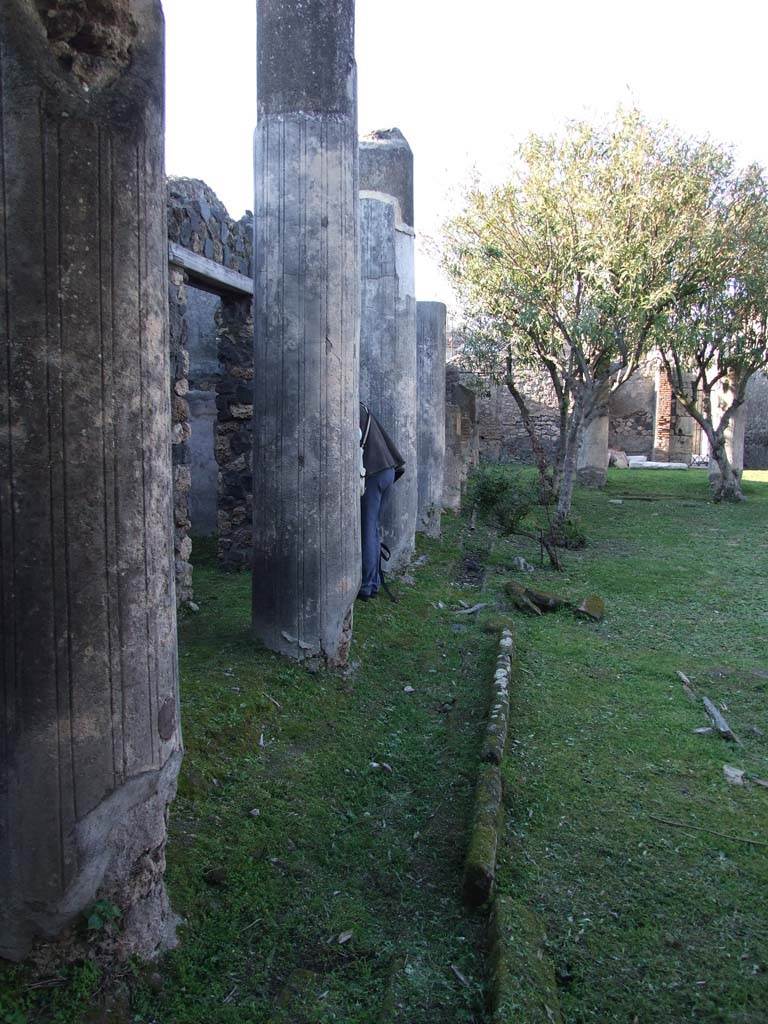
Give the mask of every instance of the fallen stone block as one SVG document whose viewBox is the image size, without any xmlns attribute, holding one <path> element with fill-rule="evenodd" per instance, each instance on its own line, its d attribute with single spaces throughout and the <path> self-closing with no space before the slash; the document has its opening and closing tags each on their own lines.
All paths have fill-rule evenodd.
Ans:
<svg viewBox="0 0 768 1024">
<path fill-rule="evenodd" d="M 574 609 L 574 613 L 577 617 L 599 622 L 603 620 L 604 616 L 605 608 L 603 599 L 596 595 L 589 595 Z"/>
</svg>

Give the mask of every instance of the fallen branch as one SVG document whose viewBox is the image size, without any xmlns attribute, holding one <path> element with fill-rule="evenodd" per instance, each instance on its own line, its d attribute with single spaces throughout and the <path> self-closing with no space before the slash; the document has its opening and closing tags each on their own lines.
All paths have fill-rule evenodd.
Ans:
<svg viewBox="0 0 768 1024">
<path fill-rule="evenodd" d="M 700 831 L 726 839 L 763 847 L 768 847 L 768 842 L 724 833 L 692 824 L 666 819 L 652 814 L 648 817 L 658 822 L 671 826 L 692 830 Z"/>
<path fill-rule="evenodd" d="M 487 607 L 487 603 L 478 603 L 473 606 L 468 608 L 463 608 L 455 611 L 454 614 L 459 615 L 469 615 L 477 612 L 486 607 Z"/>
<path fill-rule="evenodd" d="M 740 743 L 727 721 L 719 710 L 708 697 L 702 695 L 702 701 L 709 717 L 721 737 L 732 742 Z"/>
</svg>

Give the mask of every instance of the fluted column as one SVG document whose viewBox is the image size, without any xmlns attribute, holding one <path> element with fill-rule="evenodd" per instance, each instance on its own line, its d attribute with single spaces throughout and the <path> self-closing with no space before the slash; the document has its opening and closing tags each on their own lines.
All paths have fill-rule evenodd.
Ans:
<svg viewBox="0 0 768 1024">
<path fill-rule="evenodd" d="M 445 453 L 445 377 L 446 355 L 446 306 L 439 302 L 418 301 L 417 306 L 417 358 L 418 362 L 417 387 L 418 531 L 433 537 L 440 537 Z"/>
<path fill-rule="evenodd" d="M 271 648 L 298 659 L 317 656 L 330 662 L 344 661 L 349 640 L 351 609 L 360 582 L 359 480 L 356 460 L 358 441 L 359 278 L 357 121 L 353 0 L 257 0 L 258 120 L 255 137 L 255 299 L 253 628 L 256 636 Z"/>
<path fill-rule="evenodd" d="M 53 940 L 97 898 L 109 899 L 122 910 L 117 952 L 148 954 L 159 944 L 169 917 L 163 879 L 167 805 L 174 791 L 180 753 L 174 596 L 163 142 L 163 26 L 160 2 L 139 0 L 104 6 L 90 33 L 86 14 L 55 3 L 3 0 L 0 21 L 0 529 L 0 956 L 21 959 L 36 938 Z"/>
<path fill-rule="evenodd" d="M 414 279 L 413 157 L 407 141 L 397 129 L 373 132 L 360 145 L 361 231 L 361 281 L 362 285 L 360 395 L 388 432 L 406 462 L 404 475 L 395 483 L 386 496 L 381 517 L 384 540 L 391 551 L 390 569 L 402 568 L 409 560 L 414 549 L 418 502 L 417 451 L 417 377 L 415 284 Z"/>
</svg>

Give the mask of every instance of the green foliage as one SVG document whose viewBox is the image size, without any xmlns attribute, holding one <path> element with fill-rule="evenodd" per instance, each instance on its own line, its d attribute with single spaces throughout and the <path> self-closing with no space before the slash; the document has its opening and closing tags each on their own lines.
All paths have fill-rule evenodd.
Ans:
<svg viewBox="0 0 768 1024">
<path fill-rule="evenodd" d="M 585 547 L 587 541 L 587 537 L 579 516 L 571 515 L 558 527 L 558 545 L 567 549 L 576 550 Z"/>
<path fill-rule="evenodd" d="M 106 899 L 102 899 L 95 902 L 87 914 L 87 929 L 92 932 L 104 930 L 110 930 L 122 916 L 122 912 L 118 906 L 111 901 Z"/>
<path fill-rule="evenodd" d="M 563 414 L 557 469 L 576 460 L 583 423 L 627 380 L 676 318 L 684 335 L 686 310 L 700 310 L 702 298 L 712 286 L 731 311 L 708 333 L 723 368 L 733 365 L 731 336 L 745 337 L 745 322 L 755 325 L 747 347 L 765 351 L 768 267 L 762 175 L 754 168 L 741 178 L 735 175 L 732 158 L 723 146 L 686 139 L 632 111 L 620 111 L 607 124 L 571 123 L 560 136 L 531 136 L 521 145 L 506 182 L 489 190 L 469 189 L 462 212 L 444 226 L 443 262 L 462 299 L 466 316 L 462 351 L 469 366 L 523 394 L 528 373 L 544 374 L 551 381 Z M 561 523 L 568 516 L 571 498 L 570 474 L 563 474 L 556 516 Z M 544 478 L 544 458 L 535 442 L 535 423 L 526 424 Z M 683 363 L 695 346 L 687 343 Z"/>
<path fill-rule="evenodd" d="M 497 528 L 502 534 L 509 535 L 520 529 L 526 519 L 537 505 L 538 491 L 530 475 L 524 471 L 514 471 L 507 466 L 483 462 L 472 474 L 467 485 L 466 506 L 477 510 L 479 517 Z"/>
</svg>

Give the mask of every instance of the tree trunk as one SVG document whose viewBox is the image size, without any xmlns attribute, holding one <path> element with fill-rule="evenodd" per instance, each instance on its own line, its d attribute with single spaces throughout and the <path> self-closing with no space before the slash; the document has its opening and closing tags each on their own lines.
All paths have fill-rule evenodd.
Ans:
<svg viewBox="0 0 768 1024">
<path fill-rule="evenodd" d="M 581 436 L 582 414 L 582 403 L 580 398 L 574 404 L 569 425 L 565 450 L 565 454 L 556 510 L 550 533 L 550 537 L 554 543 L 561 544 L 564 539 L 564 530 L 565 524 L 570 514 L 574 487 L 576 476 L 576 464 Z"/>
<path fill-rule="evenodd" d="M 509 391 L 518 407 L 524 428 L 529 438 L 533 455 L 539 474 L 540 500 L 547 505 L 556 495 L 553 485 L 554 474 L 549 462 L 546 451 L 539 437 L 530 414 L 527 404 L 522 394 L 518 389 L 511 378 L 507 377 L 506 384 Z"/>
<path fill-rule="evenodd" d="M 728 457 L 724 438 L 718 436 L 713 445 L 711 454 L 717 468 L 715 472 L 711 471 L 709 476 L 713 497 L 716 502 L 725 501 L 737 502 L 745 500 L 740 484 L 740 474 L 733 466 Z"/>
</svg>

